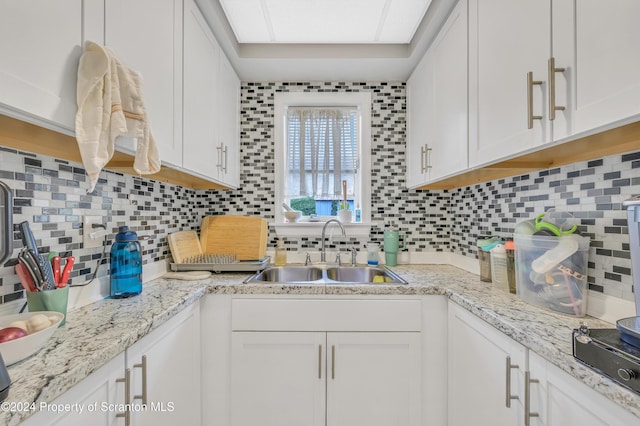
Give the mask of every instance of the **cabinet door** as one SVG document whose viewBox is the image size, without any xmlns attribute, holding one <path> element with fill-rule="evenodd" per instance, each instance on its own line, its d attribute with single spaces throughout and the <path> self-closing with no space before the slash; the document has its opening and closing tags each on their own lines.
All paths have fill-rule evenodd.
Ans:
<svg viewBox="0 0 640 426">
<path fill-rule="evenodd" d="M 326 365 L 325 361 L 326 345 L 326 332 L 233 332 L 231 342 L 231 426 L 325 426 L 325 417 Z"/>
<path fill-rule="evenodd" d="M 232 187 L 237 188 L 240 182 L 239 129 L 240 83 L 235 71 L 220 48 L 219 68 L 218 97 L 220 103 L 218 108 L 219 114 L 218 136 L 219 143 L 223 144 L 222 170 L 221 179 L 224 183 Z"/>
<path fill-rule="evenodd" d="M 85 2 L 81 0 L 62 0 L 58 1 L 38 0 L 27 1 L 17 0 L 0 0 L 0 62 L 0 112 L 41 125 L 72 134 L 75 127 L 76 101 L 76 85 L 78 64 L 85 35 L 89 35 L 93 41 L 102 42 L 102 37 L 96 39 L 102 24 L 101 7 L 97 2 Z"/>
<path fill-rule="evenodd" d="M 193 0 L 185 0 L 184 8 L 184 46 L 183 59 L 184 63 L 183 102 L 183 167 L 205 177 L 219 179 L 219 172 L 220 156 L 218 151 L 217 132 L 218 114 L 217 99 L 219 95 L 216 91 L 219 66 L 219 47 L 208 25 Z"/>
<path fill-rule="evenodd" d="M 182 20 L 182 0 L 108 0 L 105 6 L 105 44 L 114 50 L 120 60 L 128 66 L 142 75 L 145 102 L 152 133 L 157 144 L 162 162 L 182 167 L 182 149 L 181 120 L 182 100 L 181 96 Z M 124 150 L 136 152 L 135 140 L 124 145 Z M 154 19 L 148 19 L 152 9 Z M 144 30 L 140 28 L 140 22 L 144 22 Z"/>
<path fill-rule="evenodd" d="M 553 0 L 553 53 L 557 67 L 566 67 L 565 73 L 556 73 L 556 104 L 567 107 L 565 111 L 558 111 L 554 125 L 554 139 L 559 139 L 632 117 L 640 113 L 640 56 L 638 48 L 640 4 L 637 0 L 612 0 L 605 2 L 594 0 Z"/>
<path fill-rule="evenodd" d="M 42 411 L 26 419 L 21 425 L 26 426 L 56 425 L 63 426 L 84 426 L 88 425 L 105 426 L 114 426 L 118 424 L 124 424 L 123 420 L 116 417 L 117 411 L 125 402 L 124 383 L 116 382 L 117 379 L 124 378 L 125 362 L 125 354 L 121 353 L 102 367 L 91 374 L 65 393 L 51 402 L 50 406 L 71 407 L 56 413 L 52 411 Z"/>
<path fill-rule="evenodd" d="M 469 0 L 469 45 L 474 47 L 470 49 L 470 76 L 469 89 L 470 113 L 469 160 L 472 167 L 525 151 L 550 141 L 550 123 L 547 118 L 547 97 L 546 93 L 547 63 L 550 51 L 551 23 L 550 0 L 535 1 L 517 0 Z M 527 72 L 533 72 L 533 80 L 544 82 L 532 87 L 532 116 L 541 116 L 542 120 L 534 120 L 532 129 L 528 129 L 528 91 Z"/>
<path fill-rule="evenodd" d="M 639 419 L 618 405 L 545 360 L 535 353 L 529 351 L 529 366 L 531 378 L 538 381 L 531 384 L 531 410 L 538 417 L 531 417 L 531 426 L 539 425 L 554 426 L 590 426 L 631 425 L 640 424 Z"/>
<path fill-rule="evenodd" d="M 465 426 L 474 424 L 495 426 L 520 424 L 523 417 L 523 399 L 525 360 L 525 348 L 452 302 L 449 302 L 449 361 L 448 370 L 449 426 Z M 509 399 L 510 408 L 506 406 L 508 395 L 519 399 Z"/>
<path fill-rule="evenodd" d="M 131 397 L 147 395 L 146 410 L 132 410 L 132 425 L 174 425 L 178 424 L 191 425 L 201 424 L 200 383 L 200 325 L 199 304 L 194 304 L 143 338 L 127 350 L 127 365 L 131 370 Z M 135 399 L 131 402 L 138 405 L 143 404 L 142 399 Z"/>
<path fill-rule="evenodd" d="M 416 68 L 407 83 L 406 94 L 407 112 L 406 171 L 406 183 L 408 188 L 418 187 L 428 181 L 430 176 L 430 170 L 426 168 L 425 151 L 430 130 L 434 127 L 435 111 L 435 98 L 429 95 L 429 91 L 433 84 L 433 68 L 432 53 L 428 51 Z"/>
<path fill-rule="evenodd" d="M 357 425 L 380 426 L 396 425 L 417 426 L 421 424 L 420 389 L 421 354 L 420 345 L 420 333 L 415 332 L 371 333 L 327 333 L 327 426 L 348 426 Z"/>
<path fill-rule="evenodd" d="M 427 95 L 435 98 L 435 120 L 428 143 L 432 149 L 428 154 L 427 162 L 431 169 L 430 181 L 465 169 L 468 165 L 468 96 L 467 92 L 468 72 L 467 58 L 468 54 L 467 43 L 467 1 L 461 0 L 449 17 L 430 49 L 433 50 L 433 83 Z"/>
</svg>

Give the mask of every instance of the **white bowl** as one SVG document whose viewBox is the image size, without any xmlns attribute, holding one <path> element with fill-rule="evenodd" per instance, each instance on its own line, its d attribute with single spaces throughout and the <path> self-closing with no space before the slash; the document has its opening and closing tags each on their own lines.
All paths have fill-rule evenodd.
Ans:
<svg viewBox="0 0 640 426">
<path fill-rule="evenodd" d="M 62 313 L 50 311 L 32 312 L 3 316 L 0 317 L 0 328 L 5 328 L 15 321 L 27 321 L 33 316 L 37 314 L 42 314 L 48 317 L 56 317 L 56 320 L 47 328 L 17 339 L 0 343 L 0 351 L 4 362 L 7 366 L 18 362 L 36 353 L 42 348 L 57 329 L 64 317 Z"/>
<path fill-rule="evenodd" d="M 284 213 L 286 220 L 287 218 L 289 222 L 297 222 L 302 216 L 302 211 L 285 211 Z"/>
</svg>

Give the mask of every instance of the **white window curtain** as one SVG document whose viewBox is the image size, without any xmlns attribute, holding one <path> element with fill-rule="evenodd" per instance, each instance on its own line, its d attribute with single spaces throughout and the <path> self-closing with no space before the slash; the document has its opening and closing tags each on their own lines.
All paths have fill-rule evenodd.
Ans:
<svg viewBox="0 0 640 426">
<path fill-rule="evenodd" d="M 347 180 L 347 194 L 350 199 L 354 197 L 355 176 L 357 172 L 357 146 L 359 126 L 357 108 L 324 108 L 290 107 L 287 112 L 287 150 L 288 174 L 286 195 L 289 199 L 302 196 L 309 196 L 319 199 L 328 199 L 339 198 L 342 192 L 342 181 Z"/>
</svg>

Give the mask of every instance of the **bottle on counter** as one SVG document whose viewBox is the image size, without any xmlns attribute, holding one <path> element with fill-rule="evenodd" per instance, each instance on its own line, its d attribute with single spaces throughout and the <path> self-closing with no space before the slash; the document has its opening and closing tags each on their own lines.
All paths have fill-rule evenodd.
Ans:
<svg viewBox="0 0 640 426">
<path fill-rule="evenodd" d="M 287 263 L 287 252 L 284 246 L 284 240 L 279 238 L 276 244 L 275 255 L 275 262 L 274 262 L 276 266 L 285 266 Z"/>
<path fill-rule="evenodd" d="M 129 231 L 128 226 L 121 226 L 113 244 L 111 249 L 110 270 L 110 295 L 114 298 L 124 298 L 139 294 L 142 292 L 142 261 L 141 250 L 137 235 L 134 231 Z"/>
</svg>

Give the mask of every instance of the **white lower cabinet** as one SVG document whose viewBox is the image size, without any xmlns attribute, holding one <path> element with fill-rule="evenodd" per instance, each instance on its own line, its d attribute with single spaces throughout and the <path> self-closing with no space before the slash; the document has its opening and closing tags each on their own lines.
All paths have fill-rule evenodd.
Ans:
<svg viewBox="0 0 640 426">
<path fill-rule="evenodd" d="M 210 295 L 203 304 L 203 357 L 209 361 L 203 365 L 203 400 L 210 401 L 203 408 L 203 424 L 231 426 L 345 426 L 349 425 L 394 426 L 446 425 L 446 372 L 441 366 L 446 364 L 446 298 L 439 296 L 406 298 L 346 297 L 275 297 Z"/>
<path fill-rule="evenodd" d="M 20 425 L 27 426 L 56 425 L 63 426 L 84 426 L 88 425 L 101 426 L 124 424 L 124 420 L 119 420 L 116 416 L 118 410 L 125 401 L 124 383 L 116 380 L 123 379 L 125 355 L 121 353 L 102 367 L 93 373 L 45 407 L 36 406 L 40 411 L 27 419 Z"/>
<path fill-rule="evenodd" d="M 420 419 L 420 334 L 416 332 L 373 333 L 369 332 L 233 332 L 232 337 L 232 357 L 231 410 L 232 425 L 315 426 L 325 425 L 344 426 L 359 424 L 374 425 L 420 425 Z"/>
<path fill-rule="evenodd" d="M 548 426 L 598 426 L 621 425 L 640 425 L 640 420 L 616 404 L 542 358 L 536 353 L 529 351 L 529 388 L 528 395 L 530 399 L 524 403 L 529 406 L 528 423 L 523 419 L 524 424 L 535 426 L 543 425 Z"/>
<path fill-rule="evenodd" d="M 455 303 L 449 302 L 449 313 L 448 324 L 449 330 L 448 353 L 449 358 L 448 373 L 448 426 L 486 425 L 497 426 L 506 425 L 519 425 L 523 416 L 523 401 L 524 377 L 526 358 L 526 349 L 519 344 Z"/>
<path fill-rule="evenodd" d="M 126 350 L 127 367 L 131 372 L 131 393 L 132 403 L 136 404 L 131 411 L 131 425 L 176 425 L 181 423 L 185 425 L 197 425 L 201 423 L 200 408 L 200 319 L 199 304 L 192 305 Z M 143 404 L 147 409 L 140 409 Z"/>
<path fill-rule="evenodd" d="M 27 426 L 54 425 L 66 426 L 79 425 L 136 425 L 172 426 L 177 424 L 192 425 L 201 425 L 200 372 L 200 304 L 195 303 L 152 332 L 49 404 L 52 408 L 61 407 L 57 412 L 52 409 L 45 409 L 28 418 L 22 424 Z M 59 404 L 71 404 L 66 407 Z"/>
</svg>

